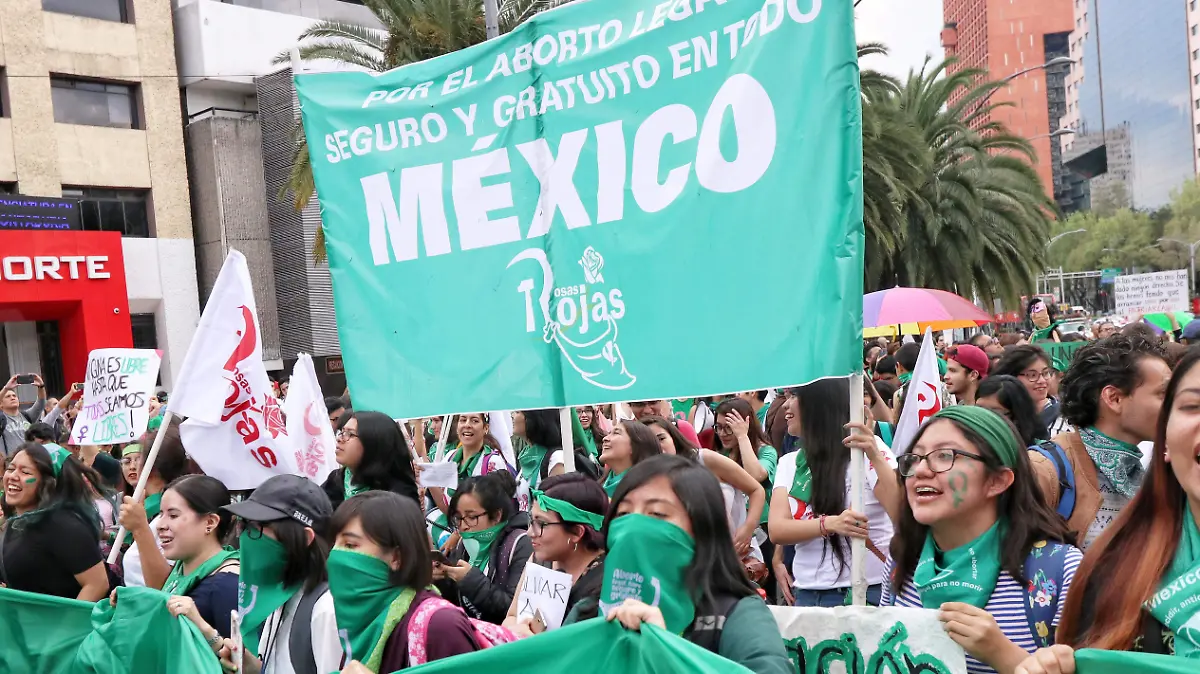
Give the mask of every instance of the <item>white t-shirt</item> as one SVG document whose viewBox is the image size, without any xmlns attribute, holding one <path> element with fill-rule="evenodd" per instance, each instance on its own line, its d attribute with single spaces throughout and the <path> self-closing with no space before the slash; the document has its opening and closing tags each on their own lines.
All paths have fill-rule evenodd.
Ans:
<svg viewBox="0 0 1200 674">
<path fill-rule="evenodd" d="M 297 593 L 265 620 L 259 644 L 259 657 L 263 662 L 262 674 L 295 674 L 290 652 L 290 635 L 295 612 L 304 593 Z M 338 634 L 332 595 L 327 591 L 314 603 L 311 621 L 311 637 L 313 654 L 318 673 L 340 671 L 343 649 Z"/>
<path fill-rule="evenodd" d="M 818 538 L 793 546 L 796 552 L 792 567 L 794 587 L 806 590 L 824 590 L 847 587 L 851 585 L 850 546 L 848 542 L 844 543 L 846 565 L 839 570 L 839 563 L 828 540 L 824 538 Z M 887 556 L 894 527 L 884 508 L 873 493 L 878 477 L 871 463 L 866 461 L 864 503 L 870 539 L 878 549 Z M 780 457 L 772 491 L 790 491 L 796 474 L 796 460 L 802 450 Z M 874 585 L 885 581 L 886 564 L 869 551 L 866 556 L 866 575 L 868 583 Z M 799 520 L 816 519 L 810 505 L 806 504 L 803 512 L 798 512 L 799 502 L 789 495 L 789 501 L 793 518 Z M 890 449 L 876 437 L 876 442 L 889 464 L 895 465 L 895 459 Z M 848 466 L 845 482 L 847 508 L 851 501 L 851 478 Z"/>
<path fill-rule="evenodd" d="M 731 485 L 721 482 L 720 486 L 723 494 L 728 522 L 732 532 L 736 533 L 746 522 L 748 506 L 748 496 Z M 760 561 L 764 561 L 759 542 L 752 538 L 750 555 Z M 698 453 L 698 461 L 703 467 L 705 455 L 712 450 L 700 449 Z"/>
<path fill-rule="evenodd" d="M 1106 476 L 1098 472 L 1098 486 L 1102 500 L 1096 516 L 1090 524 L 1082 542 L 1080 548 L 1085 551 L 1095 542 L 1108 526 L 1112 524 L 1120 513 L 1132 500 L 1115 490 Z"/>
<path fill-rule="evenodd" d="M 559 449 L 551 453 L 547 469 L 547 476 L 552 475 L 556 467 L 565 465 L 563 450 Z"/>
<path fill-rule="evenodd" d="M 122 563 L 124 576 L 125 586 L 132 586 L 145 587 L 145 581 L 138 547 L 135 541 L 125 552 Z M 149 524 L 157 549 L 162 553 L 162 545 L 157 533 L 157 524 L 161 518 L 161 514 L 153 519 Z M 167 559 L 168 563 L 173 566 L 174 561 Z"/>
</svg>

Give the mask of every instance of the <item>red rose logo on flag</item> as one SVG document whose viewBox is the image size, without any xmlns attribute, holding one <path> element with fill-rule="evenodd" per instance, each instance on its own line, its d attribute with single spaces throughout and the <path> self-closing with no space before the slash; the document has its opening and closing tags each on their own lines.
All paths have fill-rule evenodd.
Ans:
<svg viewBox="0 0 1200 674">
<path fill-rule="evenodd" d="M 273 438 L 277 438 L 281 435 L 287 435 L 285 420 L 277 400 L 274 396 L 267 395 L 262 411 L 263 418 L 269 432 Z"/>
<path fill-rule="evenodd" d="M 928 381 L 922 381 L 921 384 L 928 389 L 917 392 L 918 414 L 918 424 L 922 424 L 929 418 L 941 411 L 941 401 L 936 388 L 934 384 Z"/>
</svg>

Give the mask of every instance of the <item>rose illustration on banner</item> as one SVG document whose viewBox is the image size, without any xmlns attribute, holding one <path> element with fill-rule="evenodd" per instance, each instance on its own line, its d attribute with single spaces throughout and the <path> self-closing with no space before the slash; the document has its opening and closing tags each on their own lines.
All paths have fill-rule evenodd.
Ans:
<svg viewBox="0 0 1200 674">
<path fill-rule="evenodd" d="M 583 268 L 585 276 L 588 283 L 603 283 L 604 281 L 601 271 L 604 264 L 604 259 L 593 247 L 589 246 L 584 252 L 583 257 L 579 263 Z"/>
</svg>

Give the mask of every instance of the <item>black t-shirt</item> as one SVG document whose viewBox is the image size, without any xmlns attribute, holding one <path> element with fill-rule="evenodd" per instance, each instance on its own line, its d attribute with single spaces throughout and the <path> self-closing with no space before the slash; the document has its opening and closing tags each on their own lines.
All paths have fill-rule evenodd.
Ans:
<svg viewBox="0 0 1200 674">
<path fill-rule="evenodd" d="M 239 574 L 230 572 L 216 572 L 196 584 L 188 595 L 194 602 L 201 617 L 224 637 L 228 639 L 231 635 L 231 612 L 238 609 Z"/>
<path fill-rule="evenodd" d="M 122 476 L 120 462 L 109 454 L 103 452 L 96 455 L 93 461 L 93 468 L 104 478 L 105 486 L 111 489 L 119 489 L 122 485 Z"/>
<path fill-rule="evenodd" d="M 65 508 L 54 508 L 29 525 L 5 532 L 0 565 L 7 588 L 68 598 L 77 598 L 82 586 L 74 578 L 102 561 L 97 532 L 90 527 L 79 513 Z"/>
</svg>

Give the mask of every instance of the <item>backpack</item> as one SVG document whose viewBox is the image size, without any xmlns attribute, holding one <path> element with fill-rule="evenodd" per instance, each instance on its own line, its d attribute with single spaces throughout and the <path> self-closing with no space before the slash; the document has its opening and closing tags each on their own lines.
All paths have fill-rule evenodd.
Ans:
<svg viewBox="0 0 1200 674">
<path fill-rule="evenodd" d="M 295 674 L 319 674 L 312 647 L 312 616 L 316 602 L 328 591 L 328 582 L 321 582 L 309 592 L 303 594 L 293 616 L 289 634 L 289 653 L 291 664 Z"/>
<path fill-rule="evenodd" d="M 1074 471 L 1070 464 L 1064 449 L 1056 443 L 1049 441 L 1043 441 L 1028 448 L 1042 455 L 1051 461 L 1055 467 L 1059 485 L 1059 496 L 1056 511 L 1065 521 L 1069 521 L 1074 511 L 1077 491 Z"/>
<path fill-rule="evenodd" d="M 1026 580 L 1026 591 L 1025 612 L 1030 631 L 1034 639 L 1036 648 L 1047 648 L 1055 643 L 1055 628 L 1053 623 L 1056 613 L 1065 575 L 1065 564 L 1066 552 L 1070 546 L 1056 542 L 1038 541 L 1025 560 L 1023 569 Z"/>
<path fill-rule="evenodd" d="M 428 662 L 427 646 L 429 639 L 428 628 L 433 616 L 437 611 L 448 610 L 465 614 L 464 610 L 440 597 L 429 597 L 417 606 L 408 626 L 408 667 L 414 667 Z M 483 621 L 468 617 L 472 630 L 473 639 L 478 651 L 513 641 L 514 636 L 502 627 Z M 302 674 L 298 669 L 297 674 Z"/>
<path fill-rule="evenodd" d="M 575 471 L 585 475 L 590 479 L 599 480 L 601 472 L 598 466 L 587 453 L 579 448 L 574 448 L 575 464 Z M 539 475 L 542 480 L 547 479 L 549 471 L 550 459 L 555 450 L 551 450 L 546 452 L 539 467 Z"/>
<path fill-rule="evenodd" d="M 713 653 L 718 653 L 723 630 L 728 617 L 735 609 L 741 598 L 730 596 L 720 596 L 715 599 L 715 604 L 711 613 L 704 615 L 697 615 L 692 624 L 682 635 L 684 639 Z"/>
</svg>

